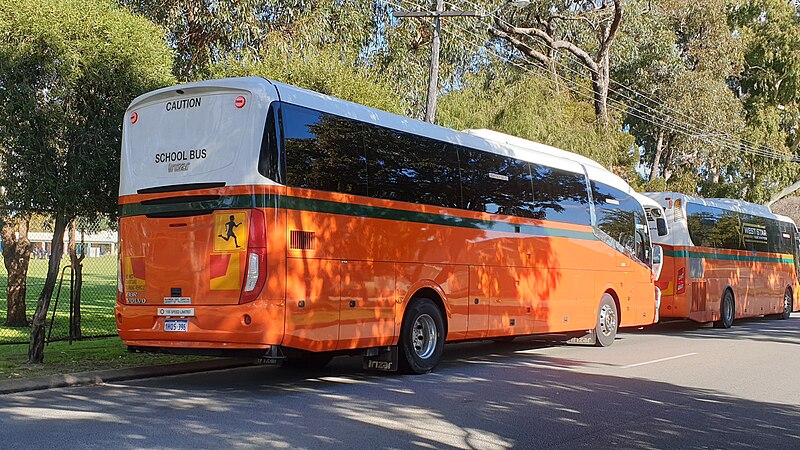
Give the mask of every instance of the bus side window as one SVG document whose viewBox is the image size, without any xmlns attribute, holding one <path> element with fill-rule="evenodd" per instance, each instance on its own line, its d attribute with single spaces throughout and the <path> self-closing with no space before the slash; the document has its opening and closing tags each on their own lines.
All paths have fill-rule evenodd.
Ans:
<svg viewBox="0 0 800 450">
<path fill-rule="evenodd" d="M 367 195 L 367 166 L 362 142 L 363 128 L 360 122 L 285 103 L 281 107 L 283 129 L 284 147 L 286 158 L 288 186 L 354 194 L 359 195 Z"/>
<path fill-rule="evenodd" d="M 612 245 L 621 251 L 631 255 L 636 255 L 635 242 L 635 209 L 642 206 L 627 194 L 617 189 L 592 180 L 592 188 L 596 217 L 596 227 L 614 241 Z"/>
<path fill-rule="evenodd" d="M 461 208 L 461 184 L 457 152 L 452 148 L 439 141 L 392 130 L 369 124 L 363 124 L 367 131 L 365 143 L 369 177 L 369 195 L 378 198 L 456 208 Z"/>
<path fill-rule="evenodd" d="M 533 195 L 535 207 L 533 218 L 586 225 L 591 225 L 591 219 L 585 175 L 571 172 L 536 164 L 530 164 L 534 191 Z"/>
<path fill-rule="evenodd" d="M 466 209 L 494 214 L 500 214 L 534 218 L 534 209 L 531 178 L 528 163 L 513 158 L 460 147 L 458 148 L 463 190 L 463 207 Z"/>
<path fill-rule="evenodd" d="M 270 106 L 263 133 L 261 147 L 258 164 L 258 169 L 260 174 L 271 180 L 281 184 L 285 184 L 285 174 L 281 162 L 278 138 L 278 131 L 280 127 L 279 120 L 279 102 L 273 102 Z"/>
</svg>

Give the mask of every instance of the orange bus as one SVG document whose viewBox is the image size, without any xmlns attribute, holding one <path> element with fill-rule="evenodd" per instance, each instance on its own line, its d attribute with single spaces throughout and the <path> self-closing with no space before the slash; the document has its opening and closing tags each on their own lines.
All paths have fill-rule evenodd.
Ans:
<svg viewBox="0 0 800 450">
<path fill-rule="evenodd" d="M 603 346 L 611 345 L 619 326 L 641 326 L 655 322 L 659 296 L 653 282 L 650 228 L 643 205 L 661 211 L 657 203 L 633 192 L 624 181 L 585 157 L 486 130 L 458 132 L 272 81 L 254 77 L 200 82 L 154 91 L 132 101 L 124 121 L 120 186 L 120 278 L 116 315 L 119 334 L 132 351 L 256 356 L 268 361 L 322 366 L 335 354 L 362 354 L 366 368 L 428 373 L 440 360 L 444 343 L 474 339 L 510 339 L 519 335 L 576 332 Z"/>
<path fill-rule="evenodd" d="M 704 199 L 673 192 L 645 193 L 665 208 L 670 233 L 666 236 L 653 238 L 663 248 L 664 258 L 663 270 L 657 282 L 663 294 L 660 312 L 661 317 L 690 319 L 700 323 L 713 322 L 719 327 L 730 328 L 735 319 L 765 315 L 786 318 L 800 306 L 796 297 L 799 270 L 798 263 L 797 229 L 790 218 L 774 214 L 767 206 L 729 199 Z"/>
</svg>

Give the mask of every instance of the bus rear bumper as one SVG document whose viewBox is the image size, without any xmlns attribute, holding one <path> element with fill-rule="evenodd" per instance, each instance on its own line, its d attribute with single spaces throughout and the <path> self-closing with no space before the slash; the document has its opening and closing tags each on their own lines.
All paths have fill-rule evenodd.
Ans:
<svg viewBox="0 0 800 450">
<path fill-rule="evenodd" d="M 117 305 L 115 309 L 118 333 L 125 344 L 135 349 L 157 348 L 166 349 L 181 349 L 203 351 L 207 354 L 212 350 L 254 350 L 265 351 L 274 345 L 279 345 L 283 337 L 284 327 L 284 308 L 262 301 L 256 301 L 240 305 L 187 305 L 178 309 L 186 310 L 187 316 L 170 316 L 165 314 L 165 309 L 168 313 L 171 307 L 162 305 Z"/>
<path fill-rule="evenodd" d="M 238 358 L 263 358 L 268 357 L 278 346 L 267 346 L 263 348 L 254 348 L 250 346 L 239 348 L 229 346 L 224 348 L 200 346 L 193 342 L 174 342 L 152 341 L 131 341 L 128 347 L 128 352 L 145 353 L 153 353 L 177 355 L 187 355 Z"/>
</svg>

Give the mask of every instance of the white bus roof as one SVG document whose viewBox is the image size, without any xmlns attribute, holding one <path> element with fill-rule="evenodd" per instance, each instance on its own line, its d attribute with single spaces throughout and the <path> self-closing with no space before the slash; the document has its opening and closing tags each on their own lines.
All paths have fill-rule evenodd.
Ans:
<svg viewBox="0 0 800 450">
<path fill-rule="evenodd" d="M 127 111 L 128 117 L 135 111 L 173 99 L 185 90 L 192 90 L 191 95 L 213 94 L 222 90 L 228 93 L 239 91 L 249 95 L 248 105 L 252 117 L 246 121 L 253 127 L 253 139 L 242 140 L 239 146 L 259 147 L 268 104 L 278 100 L 296 105 L 438 140 L 498 154 L 577 173 L 586 172 L 591 179 L 619 189 L 632 195 L 637 194 L 623 179 L 587 157 L 517 137 L 490 130 L 468 130 L 461 132 L 383 111 L 308 90 L 258 77 L 247 77 L 209 80 L 164 88 L 142 95 L 133 100 Z M 142 166 L 129 173 L 130 167 L 123 167 L 120 183 L 120 195 L 136 194 L 138 188 L 168 184 L 163 176 L 159 177 L 148 167 Z M 229 185 L 257 183 L 259 178 L 255 164 L 246 164 L 238 160 L 214 170 L 215 176 L 224 178 L 216 181 L 226 181 Z M 180 181 L 187 183 L 198 181 L 188 174 Z M 128 138 L 123 140 L 123 165 L 125 160 Z M 257 158 L 256 154 L 249 153 L 235 158 Z M 151 139 L 148 143 L 154 147 L 161 144 Z M 641 202 L 647 201 L 638 195 L 634 195 Z M 131 127 L 127 119 L 124 128 Z M 254 148 L 250 152 L 259 151 Z"/>
<path fill-rule="evenodd" d="M 728 210 L 758 216 L 778 219 L 780 215 L 774 214 L 768 206 L 759 204 L 752 203 L 741 200 L 722 198 L 705 198 L 693 196 L 676 192 L 647 192 L 642 194 L 656 200 L 663 200 L 668 198 L 674 201 L 681 198 L 684 203 L 688 202 Z"/>
<path fill-rule="evenodd" d="M 780 221 L 786 222 L 790 223 L 796 227 L 796 225 L 794 221 L 791 217 L 779 214 L 775 214 Z"/>
</svg>

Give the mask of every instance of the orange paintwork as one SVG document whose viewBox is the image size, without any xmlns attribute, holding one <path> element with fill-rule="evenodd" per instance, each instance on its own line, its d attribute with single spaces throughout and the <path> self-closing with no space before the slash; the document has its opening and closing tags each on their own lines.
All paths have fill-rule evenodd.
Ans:
<svg viewBox="0 0 800 450">
<path fill-rule="evenodd" d="M 239 291 L 211 290 L 209 261 L 214 252 L 214 214 L 155 220 L 142 215 L 123 217 L 120 222 L 121 255 L 146 258 L 145 305 L 117 304 L 119 334 L 127 345 L 220 348 L 263 348 L 274 344 L 315 351 L 340 350 L 397 344 L 408 300 L 422 291 L 443 300 L 448 341 L 510 335 L 583 331 L 594 328 L 599 300 L 604 292 L 611 292 L 620 304 L 620 327 L 652 324 L 656 312 L 650 270 L 598 240 L 526 235 L 517 232 L 475 228 L 281 208 L 264 208 L 267 236 L 266 284 L 256 302 L 239 304 Z M 550 228 L 590 234 L 592 227 L 527 219 L 277 186 L 243 186 L 191 191 L 191 195 L 255 195 L 268 194 L 485 221 Z M 163 332 L 164 318 L 155 314 L 172 287 L 181 287 L 196 311 L 187 332 Z M 289 249 L 290 231 L 314 232 L 314 249 Z M 181 193 L 131 195 L 119 199 L 121 205 L 187 194 Z M 238 266 L 240 281 L 245 276 L 246 256 L 242 256 Z M 250 213 L 246 210 L 219 210 L 221 214 Z M 252 324 L 244 325 L 243 313 L 252 316 Z M 232 258 L 247 252 L 224 252 Z"/>
<path fill-rule="evenodd" d="M 721 299 L 726 288 L 730 287 L 734 293 L 736 319 L 771 314 L 780 314 L 783 310 L 783 298 L 785 290 L 789 286 L 795 294 L 797 282 L 793 262 L 769 262 L 741 261 L 710 258 L 703 258 L 703 278 L 692 278 L 689 266 L 690 262 L 688 257 L 665 256 L 662 273 L 657 283 L 662 292 L 662 300 L 659 312 L 661 317 L 686 318 L 702 323 L 720 320 Z M 782 255 L 767 253 L 695 247 L 661 245 L 667 253 L 693 252 L 740 256 L 751 258 L 792 258 L 792 255 Z M 685 289 L 681 292 L 678 275 L 682 268 L 685 273 Z M 797 309 L 797 295 L 794 295 L 795 309 Z"/>
</svg>

